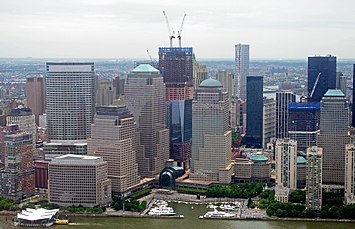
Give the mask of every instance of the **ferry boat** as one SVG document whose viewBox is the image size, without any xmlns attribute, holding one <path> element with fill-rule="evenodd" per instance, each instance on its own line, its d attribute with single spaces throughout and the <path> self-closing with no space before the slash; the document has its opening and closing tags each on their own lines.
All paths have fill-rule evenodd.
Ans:
<svg viewBox="0 0 355 229">
<path fill-rule="evenodd" d="M 235 217 L 235 214 L 233 213 L 229 213 L 221 211 L 219 211 L 215 209 L 214 211 L 207 212 L 204 216 L 200 216 L 201 220 L 203 218 L 230 218 Z"/>
<path fill-rule="evenodd" d="M 172 216 L 176 214 L 173 209 L 173 208 L 165 206 L 166 205 L 160 205 L 162 206 L 154 207 L 149 211 L 148 215 L 155 216 Z"/>
</svg>

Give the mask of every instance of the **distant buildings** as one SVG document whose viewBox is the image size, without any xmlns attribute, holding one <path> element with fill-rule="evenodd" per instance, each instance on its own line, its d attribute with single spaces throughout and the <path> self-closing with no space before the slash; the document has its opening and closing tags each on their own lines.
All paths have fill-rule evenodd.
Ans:
<svg viewBox="0 0 355 229">
<path fill-rule="evenodd" d="M 246 105 L 247 113 L 246 118 L 247 120 L 245 140 L 247 147 L 251 148 L 263 148 L 263 76 L 247 76 L 247 100 Z"/>
<path fill-rule="evenodd" d="M 113 85 L 112 81 L 102 81 L 104 82 L 99 82 L 96 92 L 96 100 L 95 98 L 96 103 L 96 107 L 98 107 L 112 105 L 114 100 L 116 99 L 116 89 Z"/>
<path fill-rule="evenodd" d="M 316 146 L 313 146 L 307 149 L 307 174 L 306 197 L 306 208 L 310 210 L 315 210 L 320 211 L 322 207 L 322 152 L 322 148 L 320 148 Z"/>
<path fill-rule="evenodd" d="M 231 72 L 224 70 L 219 70 L 216 76 L 216 80 L 220 81 L 221 83 L 228 93 L 229 97 L 229 101 L 231 101 L 232 96 L 234 92 L 233 91 L 233 74 Z"/>
<path fill-rule="evenodd" d="M 308 57 L 308 94 L 309 102 L 320 102 L 325 93 L 330 89 L 336 89 L 336 57 L 330 55 L 328 56 L 320 56 Z"/>
<path fill-rule="evenodd" d="M 349 143 L 348 129 L 349 123 L 349 104 L 343 93 L 339 90 L 328 90 L 321 102 L 320 127 L 320 132 L 317 138 L 317 146 L 323 148 L 323 166 L 322 170 L 323 176 L 322 185 L 329 185 L 335 187 L 342 188 L 344 184 L 345 168 L 345 145 Z"/>
<path fill-rule="evenodd" d="M 343 73 L 341 72 L 337 72 L 336 75 L 336 89 L 338 89 L 342 91 L 345 96 L 347 96 L 347 77 L 343 75 Z"/>
<path fill-rule="evenodd" d="M 50 203 L 57 204 L 61 206 L 81 205 L 85 207 L 92 207 L 98 205 L 105 206 L 111 202 L 111 180 L 108 179 L 107 172 L 108 168 L 107 163 L 100 157 L 76 155 L 69 154 L 53 159 L 49 164 L 49 193 L 48 198 Z"/>
<path fill-rule="evenodd" d="M 274 99 L 263 98 L 263 119 L 262 123 L 263 127 L 262 134 L 262 144 L 263 148 L 266 148 L 266 144 L 270 142 L 270 140 L 276 136 L 275 132 L 276 122 L 276 116 L 275 118 L 276 112 L 276 104 Z"/>
<path fill-rule="evenodd" d="M 170 130 L 170 157 L 176 161 L 178 166 L 188 168 L 191 155 L 192 131 L 192 109 L 193 87 L 193 49 L 187 47 L 181 48 L 172 47 L 168 48 L 159 48 L 159 70 L 163 76 L 166 87 L 166 98 L 168 106 L 168 126 Z"/>
<path fill-rule="evenodd" d="M 287 138 L 288 136 L 288 105 L 291 103 L 295 103 L 296 101 L 296 95 L 291 92 L 285 91 L 281 92 L 277 92 L 276 95 L 276 138 Z"/>
<path fill-rule="evenodd" d="M 202 81 L 208 78 L 208 74 L 207 67 L 206 65 L 199 64 L 196 59 L 194 54 L 193 57 L 193 84 L 194 90 L 197 89 Z"/>
<path fill-rule="evenodd" d="M 244 100 L 247 96 L 247 76 L 249 76 L 249 45 L 247 44 L 239 44 L 235 45 L 235 59 L 236 73 L 234 81 L 234 95 L 236 95 L 240 98 Z"/>
<path fill-rule="evenodd" d="M 20 132 L 16 126 L 12 126 L 6 128 L 2 133 L 1 140 L 0 144 L 4 154 L 4 169 L 0 173 L 0 196 L 3 197 L 15 200 L 26 198 L 34 195 L 35 189 L 34 171 L 32 157 L 33 159 L 33 153 L 32 134 L 28 133 Z"/>
<path fill-rule="evenodd" d="M 193 137 L 191 169 L 190 179 L 195 180 L 215 181 L 216 182 L 227 184 L 231 182 L 231 176 L 233 172 L 231 161 L 231 131 L 229 127 L 229 105 L 228 94 L 219 81 L 209 78 L 201 83 L 194 96 L 192 114 L 192 133 Z"/>
<path fill-rule="evenodd" d="M 353 66 L 353 87 L 352 96 L 353 94 L 352 99 L 352 104 L 355 104 L 355 95 L 354 97 L 355 93 L 355 63 Z M 355 127 L 355 106 L 352 106 L 352 127 Z"/>
<path fill-rule="evenodd" d="M 100 107 L 95 115 L 94 122 L 92 125 L 92 132 L 91 137 L 88 141 L 88 155 L 97 156 L 102 157 L 105 162 L 107 162 L 108 170 L 108 176 L 112 182 L 112 192 L 116 195 L 120 196 L 130 187 L 134 186 L 140 182 L 140 178 L 138 174 L 138 163 L 149 163 L 140 150 L 141 146 L 137 140 L 137 133 L 133 115 L 131 113 L 125 106 L 110 106 L 108 107 Z"/>
<path fill-rule="evenodd" d="M 116 77 L 113 80 L 113 87 L 115 88 L 116 92 L 115 91 L 116 99 L 120 96 L 124 95 L 124 90 L 125 80 L 124 78 Z"/>
<path fill-rule="evenodd" d="M 165 87 L 162 76 L 159 71 L 150 65 L 146 64 L 141 64 L 131 71 L 128 75 L 125 87 L 125 102 L 128 109 L 133 114 L 137 127 L 139 136 L 138 143 L 141 147 L 138 151 L 139 174 L 143 177 L 153 177 L 158 174 L 164 169 L 166 161 L 169 159 L 170 144 L 169 137 L 169 130 L 166 126 L 166 114 L 165 91 Z"/>
<path fill-rule="evenodd" d="M 35 120 L 37 125 L 39 125 L 39 115 L 44 113 L 45 111 L 45 87 L 44 78 L 42 77 L 30 77 L 26 79 L 25 90 L 26 99 L 27 107 L 29 107 L 32 111 L 35 116 Z"/>
<path fill-rule="evenodd" d="M 298 152 L 299 151 L 307 152 L 306 151 L 307 148 L 316 145 L 316 139 L 319 132 L 320 114 L 320 103 L 290 103 L 288 106 L 288 134 L 289 138 L 297 141 Z"/>
<path fill-rule="evenodd" d="M 285 138 L 287 139 L 278 139 L 276 142 L 275 149 L 276 171 L 276 182 L 275 195 L 275 199 L 282 202 L 288 202 L 288 195 L 289 191 L 297 189 L 297 142 L 293 140 Z"/>
<path fill-rule="evenodd" d="M 54 62 L 48 62 L 46 65 L 46 103 L 47 115 L 48 135 L 49 141 L 56 140 L 84 140 L 90 137 L 90 126 L 93 119 L 94 111 L 94 75 L 94 63 L 90 62 L 85 63 L 71 62 L 56 63 Z"/>
</svg>

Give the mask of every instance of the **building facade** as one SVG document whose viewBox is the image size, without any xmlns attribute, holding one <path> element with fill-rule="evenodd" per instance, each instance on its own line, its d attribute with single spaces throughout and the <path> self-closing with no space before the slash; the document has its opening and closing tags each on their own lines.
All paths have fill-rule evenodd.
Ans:
<svg viewBox="0 0 355 229">
<path fill-rule="evenodd" d="M 308 102 L 320 102 L 325 93 L 330 89 L 336 89 L 336 71 L 337 61 L 335 56 L 328 55 L 330 56 L 320 56 L 308 57 L 308 88 L 307 86 L 308 94 Z"/>
<path fill-rule="evenodd" d="M 43 77 L 28 77 L 30 78 L 26 78 L 25 91 L 27 107 L 29 107 L 32 111 L 35 116 L 35 120 L 37 125 L 39 125 L 39 115 L 44 113 L 45 111 L 45 82 Z"/>
<path fill-rule="evenodd" d="M 307 165 L 307 160 L 302 156 L 297 156 L 297 189 L 302 189 L 306 187 L 306 183 Z"/>
<path fill-rule="evenodd" d="M 263 77 L 259 76 L 248 76 L 247 79 L 247 98 L 246 105 L 247 113 L 246 117 L 247 121 L 246 130 L 246 134 L 245 139 L 247 147 L 259 148 L 263 148 Z"/>
<path fill-rule="evenodd" d="M 345 187 L 344 192 L 345 196 L 344 201 L 345 199 L 345 204 L 354 204 L 355 202 L 355 143 L 351 143 L 353 144 L 347 144 L 345 150 Z"/>
<path fill-rule="evenodd" d="M 116 99 L 116 89 L 113 85 L 113 82 L 111 81 L 102 81 L 104 82 L 99 82 L 98 85 L 96 92 L 96 100 L 95 98 L 96 107 L 107 106 L 112 105 L 114 100 Z"/>
<path fill-rule="evenodd" d="M 349 104 L 343 93 L 339 90 L 329 90 L 324 96 L 321 102 L 320 125 L 320 132 L 317 138 L 317 146 L 323 148 L 323 157 L 322 166 L 323 179 L 322 181 L 323 185 L 328 185 L 341 187 L 344 185 L 345 167 L 345 145 L 349 143 L 350 139 L 348 134 L 349 118 Z"/>
<path fill-rule="evenodd" d="M 48 198 L 50 203 L 57 204 L 61 206 L 81 205 L 85 207 L 91 207 L 99 205 L 104 206 L 108 205 L 111 201 L 111 181 L 108 177 L 108 168 L 107 163 L 100 157 L 67 154 L 56 158 L 51 161 L 48 166 L 49 186 L 49 193 Z"/>
<path fill-rule="evenodd" d="M 99 108 L 95 116 L 92 126 L 92 134 L 90 139 L 88 139 L 88 155 L 103 157 L 101 158 L 108 163 L 108 176 L 112 182 L 112 191 L 114 195 L 121 196 L 129 188 L 141 182 L 138 173 L 138 163 L 148 163 L 148 162 L 141 153 L 142 152 L 142 146 L 137 144 L 139 141 L 134 118 L 130 111 L 124 106 L 111 106 Z"/>
<path fill-rule="evenodd" d="M 206 65 L 201 65 L 203 64 L 198 63 L 195 57 L 195 55 L 193 55 L 193 84 L 194 90 L 197 89 L 202 81 L 207 79 L 208 78 L 208 74 L 207 67 Z"/>
<path fill-rule="evenodd" d="M 158 174 L 164 169 L 166 161 L 169 159 L 170 153 L 169 130 L 166 125 L 165 87 L 162 76 L 159 71 L 150 65 L 142 64 L 133 69 L 127 78 L 125 88 L 125 102 L 128 109 L 133 115 L 137 126 L 140 142 L 137 143 L 142 147 L 142 152 L 139 152 L 140 157 L 138 161 L 139 165 L 139 173 L 141 177 L 153 177 Z"/>
<path fill-rule="evenodd" d="M 249 76 L 249 45 L 247 44 L 239 44 L 235 45 L 235 62 L 236 70 L 235 68 L 234 88 L 234 95 L 236 95 L 240 98 L 244 100 L 246 99 L 247 95 L 247 76 Z"/>
<path fill-rule="evenodd" d="M 285 91 L 283 92 L 277 92 L 276 95 L 276 138 L 287 138 L 288 136 L 288 105 L 291 103 L 295 103 L 296 101 L 296 95 L 291 92 Z"/>
<path fill-rule="evenodd" d="M 11 110 L 9 116 L 6 117 L 7 125 L 15 124 L 19 126 L 20 131 L 32 134 L 32 138 L 33 144 L 34 146 L 36 142 L 37 129 L 36 127 L 35 116 L 30 108 L 17 108 Z"/>
<path fill-rule="evenodd" d="M 229 105 L 228 94 L 219 81 L 209 78 L 201 83 L 199 88 L 196 91 L 193 102 L 193 110 L 192 131 L 193 137 L 191 169 L 190 179 L 197 180 L 213 181 L 227 184 L 231 182 L 232 169 L 231 158 L 231 132 L 229 126 Z"/>
<path fill-rule="evenodd" d="M 193 49 L 189 47 L 178 48 L 174 47 L 168 48 L 159 48 L 159 69 L 163 77 L 166 88 L 166 98 L 168 109 L 167 123 L 170 130 L 170 157 L 176 161 L 178 166 L 181 166 L 185 168 L 189 168 L 189 162 L 191 157 L 192 117 L 193 82 Z"/>
<path fill-rule="evenodd" d="M 263 143 L 262 144 L 265 149 L 267 144 L 268 143 L 269 143 L 273 137 L 274 139 L 276 135 L 275 131 L 276 123 L 276 104 L 274 99 L 270 98 L 264 98 L 263 101 L 263 128 L 262 135 L 263 135 L 262 139 Z"/>
<path fill-rule="evenodd" d="M 232 73 L 228 71 L 224 70 L 219 70 L 216 75 L 216 80 L 220 81 L 221 83 L 228 93 L 229 97 L 229 101 L 231 101 L 232 95 L 234 94 L 233 87 L 233 79 L 234 77 Z"/>
<path fill-rule="evenodd" d="M 306 152 L 307 147 L 315 146 L 317 141 L 317 134 L 319 133 L 320 119 L 320 103 L 290 103 L 288 107 L 288 134 L 289 138 L 297 141 L 298 151 Z"/>
<path fill-rule="evenodd" d="M 315 210 L 320 211 L 322 207 L 322 148 L 320 148 L 316 146 L 313 146 L 307 149 L 307 174 L 306 197 L 306 208 L 310 210 Z"/>
<path fill-rule="evenodd" d="M 82 140 L 90 137 L 90 126 L 93 119 L 95 102 L 94 100 L 95 90 L 95 82 L 94 63 L 90 62 L 83 63 L 73 62 L 65 62 L 61 63 L 49 62 L 46 65 L 46 101 L 47 119 L 48 137 L 49 141 L 54 140 Z"/>
</svg>

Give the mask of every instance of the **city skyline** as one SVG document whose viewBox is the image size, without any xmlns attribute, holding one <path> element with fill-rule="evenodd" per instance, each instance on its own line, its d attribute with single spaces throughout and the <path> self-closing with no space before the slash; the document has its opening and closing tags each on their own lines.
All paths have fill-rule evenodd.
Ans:
<svg viewBox="0 0 355 229">
<path fill-rule="evenodd" d="M 238 43 L 246 43 L 252 46 L 251 58 L 260 59 L 301 59 L 307 56 L 332 54 L 345 59 L 353 58 L 352 51 L 355 47 L 353 43 L 355 33 L 352 26 L 355 20 L 351 11 L 355 3 L 351 1 L 346 0 L 341 3 L 333 0 L 327 1 L 286 1 L 270 0 L 261 2 L 247 1 L 237 2 L 225 0 L 216 4 L 206 4 L 201 1 L 188 2 L 182 1 L 173 3 L 157 0 L 147 2 L 135 1 L 122 1 L 118 2 L 110 0 L 96 1 L 62 1 L 58 2 L 35 0 L 25 1 L 3 1 L 0 13 L 0 25 L 6 31 L 0 39 L 3 45 L 0 50 L 1 57 L 95 58 L 138 58 L 147 57 L 146 50 L 150 50 L 153 57 L 157 57 L 157 48 L 163 46 L 169 46 L 168 33 L 162 10 L 167 12 L 170 24 L 177 33 L 180 27 L 183 15 L 187 14 L 182 35 L 182 46 L 193 46 L 199 58 L 233 58 L 233 46 Z M 322 8 L 318 7 L 321 2 Z"/>
</svg>

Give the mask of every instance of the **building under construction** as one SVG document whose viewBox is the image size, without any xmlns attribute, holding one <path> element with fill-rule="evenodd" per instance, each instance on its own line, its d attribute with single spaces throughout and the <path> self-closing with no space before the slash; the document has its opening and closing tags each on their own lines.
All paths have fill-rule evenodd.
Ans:
<svg viewBox="0 0 355 229">
<path fill-rule="evenodd" d="M 192 121 L 193 78 L 193 49 L 190 47 L 164 47 L 159 49 L 159 69 L 164 78 L 164 82 L 166 85 L 166 97 L 168 108 L 168 123 L 170 131 L 170 158 L 175 160 L 179 166 L 187 168 L 189 167 L 189 160 L 191 156 Z"/>
</svg>

